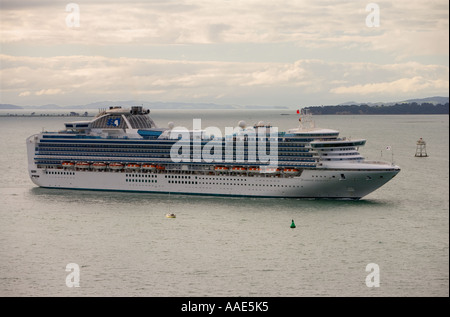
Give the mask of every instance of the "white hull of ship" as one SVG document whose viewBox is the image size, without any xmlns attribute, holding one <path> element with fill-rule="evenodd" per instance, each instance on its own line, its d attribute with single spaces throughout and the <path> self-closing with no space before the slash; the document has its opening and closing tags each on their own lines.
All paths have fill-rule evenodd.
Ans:
<svg viewBox="0 0 450 317">
<path fill-rule="evenodd" d="M 358 199 L 365 196 L 383 185 L 398 173 L 391 171 L 311 170 L 304 170 L 300 177 L 253 176 L 241 175 L 210 175 L 175 173 L 123 172 L 105 171 L 90 171 L 55 169 L 43 169 L 31 168 L 30 177 L 35 184 L 42 187 L 76 189 L 124 191 L 192 194 L 238 196 L 278 197 L 303 198 L 327 198 Z"/>
</svg>

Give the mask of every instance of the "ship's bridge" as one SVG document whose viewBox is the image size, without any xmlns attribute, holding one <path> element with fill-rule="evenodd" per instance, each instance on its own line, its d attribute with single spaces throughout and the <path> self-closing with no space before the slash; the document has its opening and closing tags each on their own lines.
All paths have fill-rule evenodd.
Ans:
<svg viewBox="0 0 450 317">
<path fill-rule="evenodd" d="M 364 146 L 367 140 L 363 139 L 352 140 L 346 139 L 339 139 L 341 140 L 320 141 L 314 141 L 310 143 L 311 147 L 314 149 L 325 149 L 338 148 L 351 147 L 355 147 Z"/>
<path fill-rule="evenodd" d="M 311 128 L 307 129 L 301 128 L 291 129 L 283 136 L 286 141 L 297 142 L 310 142 L 319 140 L 323 141 L 324 140 L 336 140 L 339 135 L 339 131 L 328 129 Z"/>
</svg>

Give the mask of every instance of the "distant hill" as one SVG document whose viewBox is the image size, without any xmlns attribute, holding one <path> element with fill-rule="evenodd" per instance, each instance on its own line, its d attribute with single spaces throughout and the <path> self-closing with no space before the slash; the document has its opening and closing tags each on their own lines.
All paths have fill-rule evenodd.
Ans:
<svg viewBox="0 0 450 317">
<path fill-rule="evenodd" d="M 203 103 L 193 103 L 171 102 L 156 102 L 136 101 L 130 100 L 132 101 L 104 101 L 87 104 L 86 105 L 72 106 L 69 108 L 76 109 L 88 109 L 105 108 L 111 106 L 124 106 L 122 107 L 141 106 L 151 109 L 274 109 L 288 109 L 288 107 L 272 106 L 252 106 L 245 106 L 225 104 Z"/>
<path fill-rule="evenodd" d="M 45 104 L 47 105 L 33 106 L 27 106 L 23 108 L 43 109 L 62 109 L 64 108 L 60 106 L 55 104 Z"/>
<path fill-rule="evenodd" d="M 0 109 L 23 109 L 23 107 L 18 106 L 10 104 L 0 104 Z"/>
<path fill-rule="evenodd" d="M 336 105 L 318 106 L 306 107 L 317 114 L 353 114 L 357 113 L 366 114 L 392 114 L 390 113 L 405 114 L 415 113 L 420 114 L 431 113 L 448 114 L 448 109 L 449 97 L 434 96 L 425 98 L 393 102 L 375 102 L 359 103 L 352 101 L 347 102 Z M 120 106 L 124 107 L 141 106 L 151 109 L 217 109 L 281 109 L 290 109 L 290 107 L 282 106 L 239 105 L 231 104 L 197 103 L 169 102 L 125 100 L 126 101 L 100 101 L 86 104 L 69 106 L 62 106 L 54 104 L 23 106 L 18 106 L 10 104 L 0 104 L 0 109 L 19 109 L 42 110 L 70 110 L 74 109 L 87 110 L 104 108 L 108 108 L 112 106 Z"/>
<path fill-rule="evenodd" d="M 426 103 L 437 104 L 444 104 L 449 103 L 449 97 L 444 97 L 434 96 L 436 97 L 431 97 L 419 99 L 410 99 L 402 102 L 405 103 L 415 103 L 413 102 L 420 104 Z"/>
<path fill-rule="evenodd" d="M 129 100 L 124 101 L 100 101 L 82 105 L 62 106 L 52 104 L 37 106 L 24 106 L 25 109 L 58 109 L 62 110 L 67 109 L 92 109 L 107 108 L 111 106 L 121 106 L 123 107 L 140 106 L 151 109 L 288 109 L 288 107 L 282 106 L 268 106 L 250 105 L 246 106 L 227 104 L 201 103 L 164 102 L 153 102 Z"/>
<path fill-rule="evenodd" d="M 439 104 L 444 104 L 449 103 L 449 97 L 445 97 L 435 96 L 436 97 L 431 97 L 414 99 L 410 99 L 402 101 L 388 102 L 360 102 L 350 101 L 341 103 L 336 106 L 354 105 L 358 105 L 379 106 L 389 106 L 402 103 L 416 103 L 420 104 L 424 103 Z"/>
</svg>

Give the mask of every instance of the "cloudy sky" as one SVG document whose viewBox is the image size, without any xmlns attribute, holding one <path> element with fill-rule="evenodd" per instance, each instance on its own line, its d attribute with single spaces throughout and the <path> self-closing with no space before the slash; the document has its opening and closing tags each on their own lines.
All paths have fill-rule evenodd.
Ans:
<svg viewBox="0 0 450 317">
<path fill-rule="evenodd" d="M 393 101 L 449 94 L 449 6 L 447 0 L 391 0 L 374 2 L 375 6 L 370 1 L 292 0 L 144 0 L 131 2 L 114 0 L 82 0 L 73 2 L 57 0 L 1 0 L 0 22 L 0 102 L 21 105 L 39 105 L 52 103 L 67 106 L 106 100 L 131 100 L 277 106 L 297 107 L 310 105 L 335 104 L 350 101 L 366 102 Z"/>
</svg>

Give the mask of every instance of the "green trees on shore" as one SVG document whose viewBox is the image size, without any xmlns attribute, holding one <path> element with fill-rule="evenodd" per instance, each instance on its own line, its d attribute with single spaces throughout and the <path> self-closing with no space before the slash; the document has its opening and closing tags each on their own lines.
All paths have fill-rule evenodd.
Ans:
<svg viewBox="0 0 450 317">
<path fill-rule="evenodd" d="M 387 105 L 371 106 L 363 104 L 361 105 L 346 105 L 324 106 L 317 106 L 305 107 L 314 115 L 333 115 L 356 114 L 428 114 L 449 114 L 449 103 L 441 104 L 423 103 L 419 104 L 415 102 L 411 103 L 397 103 L 393 105 Z"/>
</svg>

